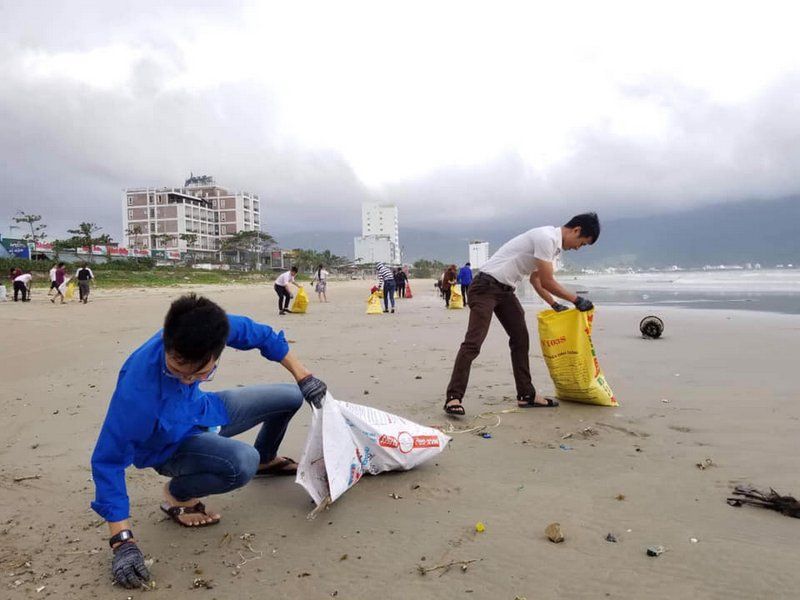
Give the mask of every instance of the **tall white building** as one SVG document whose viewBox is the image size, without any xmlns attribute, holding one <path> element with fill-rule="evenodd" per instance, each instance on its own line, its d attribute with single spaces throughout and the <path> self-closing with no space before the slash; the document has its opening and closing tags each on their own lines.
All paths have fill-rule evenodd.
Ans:
<svg viewBox="0 0 800 600">
<path fill-rule="evenodd" d="M 354 251 L 356 260 L 365 263 L 383 262 L 388 264 L 397 265 L 402 264 L 402 260 L 399 242 L 399 229 L 398 210 L 395 205 L 372 203 L 362 203 L 362 236 L 354 238 Z"/>
<path fill-rule="evenodd" d="M 479 269 L 489 260 L 489 243 L 484 241 L 472 241 L 469 245 L 469 261 L 473 269 Z"/>
</svg>

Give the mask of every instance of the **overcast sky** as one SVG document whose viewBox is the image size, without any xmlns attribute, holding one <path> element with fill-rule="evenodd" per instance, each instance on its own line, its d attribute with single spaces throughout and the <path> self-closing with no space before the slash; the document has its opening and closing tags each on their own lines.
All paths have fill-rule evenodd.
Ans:
<svg viewBox="0 0 800 600">
<path fill-rule="evenodd" d="M 717 202 L 781 197 L 800 191 L 800 41 L 793 2 L 480 2 L 345 2 L 156 2 L 0 0 L 0 179 L 0 228 L 5 236 L 16 209 L 42 214 L 56 236 L 83 220 L 95 221 L 116 237 L 121 234 L 121 192 L 126 187 L 180 185 L 189 173 L 213 175 L 221 184 L 258 193 L 264 201 L 266 230 L 278 234 L 290 230 L 359 229 L 362 200 L 391 201 L 399 205 L 401 226 L 480 230 L 483 223 L 518 223 L 521 229 L 560 219 L 578 210 L 595 209 L 606 219 Z"/>
</svg>

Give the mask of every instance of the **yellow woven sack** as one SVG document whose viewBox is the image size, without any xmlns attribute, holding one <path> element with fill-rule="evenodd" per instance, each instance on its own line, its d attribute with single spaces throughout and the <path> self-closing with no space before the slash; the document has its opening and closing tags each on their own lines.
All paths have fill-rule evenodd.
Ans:
<svg viewBox="0 0 800 600">
<path fill-rule="evenodd" d="M 76 287 L 75 282 L 70 280 L 67 285 L 64 297 L 67 301 L 74 299 L 75 287 Z"/>
<path fill-rule="evenodd" d="M 594 310 L 583 312 L 573 309 L 560 312 L 546 310 L 538 313 L 538 327 L 542 353 L 555 386 L 557 399 L 606 406 L 618 406 L 617 401 L 600 368 L 591 338 Z"/>
<path fill-rule="evenodd" d="M 305 287 L 300 286 L 298 290 L 290 309 L 292 313 L 306 313 L 309 300 L 304 288 Z"/>
<path fill-rule="evenodd" d="M 377 292 L 373 292 L 369 297 L 367 301 L 367 307 L 366 314 L 382 314 L 381 300 Z"/>
<path fill-rule="evenodd" d="M 463 296 L 460 291 L 459 287 L 456 285 L 452 285 L 450 289 L 451 289 L 451 294 L 448 306 L 448 308 L 453 309 L 463 309 L 464 307 Z"/>
</svg>

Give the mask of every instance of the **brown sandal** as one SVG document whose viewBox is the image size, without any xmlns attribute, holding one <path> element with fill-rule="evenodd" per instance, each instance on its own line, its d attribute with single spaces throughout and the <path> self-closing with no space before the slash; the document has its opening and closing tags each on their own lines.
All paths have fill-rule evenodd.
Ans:
<svg viewBox="0 0 800 600">
<path fill-rule="evenodd" d="M 184 527 L 193 528 L 204 527 L 216 524 L 220 521 L 219 517 L 208 522 L 196 525 L 188 524 L 180 520 L 179 516 L 186 514 L 202 514 L 210 518 L 202 502 L 198 502 L 194 505 L 189 507 L 183 506 L 171 506 L 169 503 L 165 502 L 160 505 L 161 510 L 167 514 L 173 521 Z"/>
<path fill-rule="evenodd" d="M 262 467 L 257 470 L 255 476 L 294 476 L 297 474 L 298 464 L 295 460 L 287 457 L 277 457 L 280 459 L 275 464 L 267 467 Z M 286 469 L 291 466 L 295 467 L 292 469 Z"/>
</svg>

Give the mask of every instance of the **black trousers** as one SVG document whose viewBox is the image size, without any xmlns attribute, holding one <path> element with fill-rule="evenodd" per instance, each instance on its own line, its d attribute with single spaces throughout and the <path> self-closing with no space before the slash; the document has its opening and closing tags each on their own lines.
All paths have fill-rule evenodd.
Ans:
<svg viewBox="0 0 800 600">
<path fill-rule="evenodd" d="M 529 335 L 525 319 L 525 313 L 513 289 L 509 286 L 500 283 L 488 275 L 480 274 L 470 286 L 470 310 L 468 328 L 457 355 L 447 390 L 447 399 L 454 398 L 462 399 L 466 391 L 473 360 L 479 355 L 482 344 L 487 336 L 493 315 L 496 316 L 508 335 L 512 369 L 518 397 L 536 394 L 532 383 L 529 360 Z"/>
<path fill-rule="evenodd" d="M 284 286 L 281 286 L 275 283 L 274 288 L 278 296 L 278 304 L 279 312 L 283 312 L 288 309 L 291 296 Z"/>
<path fill-rule="evenodd" d="M 461 288 L 464 304 L 466 306 L 468 306 L 468 292 L 470 285 L 471 284 L 461 284 Z"/>
<path fill-rule="evenodd" d="M 18 294 L 21 293 L 22 295 L 22 302 L 27 301 L 28 297 L 27 296 L 27 288 L 24 282 L 18 281 L 13 281 L 14 297 L 14 302 L 18 301 Z"/>
</svg>

